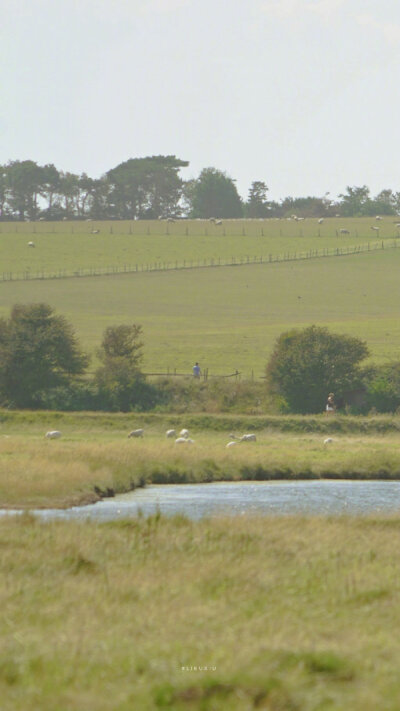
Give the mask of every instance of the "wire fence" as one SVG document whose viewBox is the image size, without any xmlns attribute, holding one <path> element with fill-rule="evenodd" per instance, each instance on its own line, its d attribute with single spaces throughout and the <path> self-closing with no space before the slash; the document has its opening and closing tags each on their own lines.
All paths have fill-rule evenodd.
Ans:
<svg viewBox="0 0 400 711">
<path fill-rule="evenodd" d="M 225 267 L 233 267 L 245 265 L 273 264 L 292 261 L 297 261 L 330 257 L 345 256 L 381 250 L 397 248 L 400 242 L 400 238 L 382 240 L 374 243 L 366 243 L 357 245 L 328 248 L 313 249 L 302 252 L 286 253 L 275 255 L 271 254 L 256 256 L 249 255 L 226 258 L 221 257 L 204 259 L 175 261 L 165 261 L 137 264 L 128 264 L 105 266 L 101 267 L 97 266 L 74 269 L 61 269 L 50 271 L 41 270 L 35 271 L 29 269 L 22 272 L 3 271 L 0 275 L 0 282 L 10 281 L 63 279 L 72 278 L 107 276 L 114 275 L 150 272 L 171 271 L 206 268 Z"/>
<path fill-rule="evenodd" d="M 167 372 L 142 373 L 146 378 L 157 377 L 181 377 L 202 380 L 207 381 L 212 378 L 217 379 L 226 379 L 233 378 L 240 381 L 242 373 L 237 370 L 235 372 L 227 374 L 213 374 L 209 373 L 209 369 L 205 367 L 201 372 L 199 376 L 196 376 L 192 373 L 181 373 L 176 371 L 176 369 L 167 369 Z M 251 379 L 254 380 L 254 370 L 251 374 Z"/>
</svg>

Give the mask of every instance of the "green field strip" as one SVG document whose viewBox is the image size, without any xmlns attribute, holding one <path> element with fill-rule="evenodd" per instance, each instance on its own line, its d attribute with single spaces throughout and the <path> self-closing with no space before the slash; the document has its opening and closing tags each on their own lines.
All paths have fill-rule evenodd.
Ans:
<svg viewBox="0 0 400 711">
<path fill-rule="evenodd" d="M 400 359 L 400 250 L 378 250 L 340 258 L 277 263 L 272 270 L 265 264 L 222 269 L 208 269 L 142 273 L 84 279 L 9 282 L 0 284 L 0 316 L 7 316 L 14 303 L 45 302 L 70 319 L 84 348 L 94 356 L 89 370 L 96 368 L 96 350 L 106 327 L 122 323 L 137 323 L 143 325 L 144 353 L 144 372 L 191 372 L 191 367 L 196 360 L 213 375 L 231 373 L 238 369 L 247 378 L 253 370 L 256 378 L 261 377 L 275 341 L 282 332 L 294 327 L 302 328 L 314 324 L 326 326 L 334 332 L 350 334 L 366 340 L 374 363 Z"/>
<path fill-rule="evenodd" d="M 233 257 L 229 260 L 220 257 L 208 259 L 189 259 L 181 261 L 169 262 L 162 261 L 143 264 L 127 264 L 102 267 L 79 268 L 72 271 L 67 269 L 60 269 L 51 272 L 41 271 L 10 272 L 4 271 L 0 274 L 0 281 L 40 280 L 107 276 L 111 275 L 166 271 L 188 269 L 197 269 L 221 267 L 228 267 L 261 264 L 273 264 L 281 262 L 290 262 L 321 258 L 345 256 L 386 249 L 396 249 L 400 238 L 391 240 L 387 239 L 378 242 L 330 248 L 311 249 L 307 251 L 290 253 L 261 255 L 252 257 L 248 255 Z"/>
</svg>

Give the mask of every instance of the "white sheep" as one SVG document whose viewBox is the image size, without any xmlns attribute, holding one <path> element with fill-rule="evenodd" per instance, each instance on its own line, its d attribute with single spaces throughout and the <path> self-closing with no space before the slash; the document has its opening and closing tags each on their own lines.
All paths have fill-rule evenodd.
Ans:
<svg viewBox="0 0 400 711">
<path fill-rule="evenodd" d="M 91 234 L 98 234 L 100 233 L 100 229 L 93 229 L 92 231 L 91 229 Z"/>
<path fill-rule="evenodd" d="M 378 215 L 375 219 L 378 220 L 383 220 L 383 218 L 382 217 Z"/>
<path fill-rule="evenodd" d="M 179 437 L 175 440 L 175 444 L 194 444 L 194 440 L 191 439 L 187 437 Z"/>
<path fill-rule="evenodd" d="M 332 443 L 334 441 L 333 438 L 329 437 L 325 439 L 324 440 L 324 445 L 326 445 Z"/>
<path fill-rule="evenodd" d="M 51 439 L 55 439 L 60 438 L 62 434 L 61 431 L 55 430 L 51 430 L 53 431 L 48 431 L 45 436 L 46 438 Z"/>
<path fill-rule="evenodd" d="M 343 228 L 339 230 L 340 234 L 350 234 L 350 231 L 346 229 Z"/>
<path fill-rule="evenodd" d="M 189 430 L 187 429 L 182 429 L 179 434 L 179 437 L 188 438 L 189 436 Z"/>
<path fill-rule="evenodd" d="M 176 437 L 176 431 L 174 429 L 170 429 L 166 431 L 166 438 L 171 438 Z"/>
<path fill-rule="evenodd" d="M 241 442 L 256 441 L 256 435 L 252 433 L 253 434 L 245 434 L 240 437 L 240 440 Z"/>
<path fill-rule="evenodd" d="M 381 231 L 380 230 L 380 228 L 376 226 L 371 226 L 371 229 L 377 232 Z"/>
<path fill-rule="evenodd" d="M 215 225 L 220 226 L 223 224 L 222 220 L 215 220 Z"/>
<path fill-rule="evenodd" d="M 238 443 L 235 441 L 230 441 L 230 442 L 226 444 L 226 448 L 230 448 L 237 445 Z"/>
<path fill-rule="evenodd" d="M 144 433 L 144 430 L 142 429 L 134 429 L 136 430 L 132 430 L 128 435 L 128 438 L 142 438 Z"/>
<path fill-rule="evenodd" d="M 28 244 L 28 246 L 33 248 L 35 247 L 35 243 L 33 241 L 29 241 Z"/>
<path fill-rule="evenodd" d="M 324 218 L 320 218 L 319 220 L 318 218 L 318 224 L 322 224 L 324 222 Z"/>
</svg>

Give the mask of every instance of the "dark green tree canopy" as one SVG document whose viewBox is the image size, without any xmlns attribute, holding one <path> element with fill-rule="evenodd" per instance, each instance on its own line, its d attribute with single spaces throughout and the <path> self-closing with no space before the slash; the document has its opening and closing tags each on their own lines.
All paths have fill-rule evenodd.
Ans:
<svg viewBox="0 0 400 711">
<path fill-rule="evenodd" d="M 89 359 L 80 349 L 72 327 L 63 316 L 55 314 L 52 308 L 43 302 L 38 304 L 18 305 L 13 307 L 10 318 L 0 320 L 0 392 L 3 400 L 19 407 L 28 407 L 33 406 L 39 393 L 69 382 L 71 377 L 83 373 L 87 366 Z"/>
<path fill-rule="evenodd" d="M 326 328 L 313 326 L 303 329 L 295 329 L 281 334 L 277 341 L 266 370 L 268 387 L 271 394 L 276 395 L 290 411 L 301 413 L 315 413 L 323 411 L 328 393 L 333 391 L 337 397 L 345 391 L 358 385 L 361 378 L 359 363 L 368 356 L 369 352 L 365 342 L 355 337 L 331 333 Z"/>
<path fill-rule="evenodd" d="M 212 167 L 202 170 L 198 179 L 191 184 L 191 217 L 196 218 L 240 218 L 243 214 L 243 206 L 234 181 L 224 173 Z"/>
<path fill-rule="evenodd" d="M 141 325 L 121 325 L 107 328 L 104 333 L 98 356 L 102 364 L 96 371 L 95 380 L 103 397 L 108 401 L 111 409 L 128 411 L 134 406 L 138 383 L 142 378 L 140 367 L 143 357 L 143 344 L 141 340 L 142 330 Z"/>
<path fill-rule="evenodd" d="M 124 219 L 155 219 L 159 217 L 176 216 L 180 214 L 179 202 L 181 198 L 183 183 L 177 172 L 183 167 L 187 167 L 189 163 L 172 156 L 152 156 L 150 157 L 130 159 L 120 164 L 106 174 L 110 187 L 110 202 L 114 209 L 115 216 Z"/>
</svg>

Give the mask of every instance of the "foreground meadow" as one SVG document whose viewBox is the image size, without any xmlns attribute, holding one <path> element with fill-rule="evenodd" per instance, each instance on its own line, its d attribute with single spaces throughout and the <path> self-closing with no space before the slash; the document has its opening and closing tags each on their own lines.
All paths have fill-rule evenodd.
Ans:
<svg viewBox="0 0 400 711">
<path fill-rule="evenodd" d="M 43 281 L 6 282 L 0 284 L 0 316 L 8 315 L 13 303 L 46 302 L 71 321 L 84 348 L 94 356 L 105 327 L 122 323 L 140 323 L 143 327 L 144 353 L 143 371 L 150 373 L 180 372 L 190 374 L 193 363 L 197 361 L 212 374 L 228 374 L 238 370 L 245 378 L 262 376 L 276 338 L 286 329 L 314 324 L 326 326 L 333 331 L 356 336 L 367 341 L 374 362 L 397 360 L 400 347 L 399 305 L 400 301 L 400 248 L 364 254 L 299 262 L 124 275 Z"/>
<path fill-rule="evenodd" d="M 169 520 L 159 516 L 112 523 L 40 523 L 29 515 L 0 521 L 0 593 L 2 601 L 0 667 L 1 708 L 5 711 L 42 711 L 92 709 L 99 711 L 157 710 L 236 711 L 263 709 L 270 711 L 397 711 L 400 703 L 400 639 L 396 631 L 400 624 L 399 545 L 399 517 L 279 518 L 225 518 L 192 522 L 180 516 Z"/>
<path fill-rule="evenodd" d="M 145 416 L 60 413 L 5 413 L 1 416 L 0 435 L 0 508 L 28 509 L 43 508 L 61 508 L 93 502 L 103 497 L 131 490 L 149 484 L 252 480 L 309 479 L 400 479 L 400 426 L 398 418 L 343 418 L 330 419 L 323 416 L 305 418 L 181 416 Z M 177 445 L 165 437 L 166 428 L 172 426 L 178 430 L 188 424 L 194 443 L 190 445 Z M 251 431 L 256 433 L 257 441 L 239 443 L 232 448 L 226 448 L 232 431 L 237 435 Z M 60 440 L 47 440 L 44 436 L 46 430 L 55 426 L 63 432 Z M 128 439 L 130 429 L 143 425 L 145 432 L 143 439 Z M 328 434 L 333 441 L 325 444 Z"/>
</svg>

